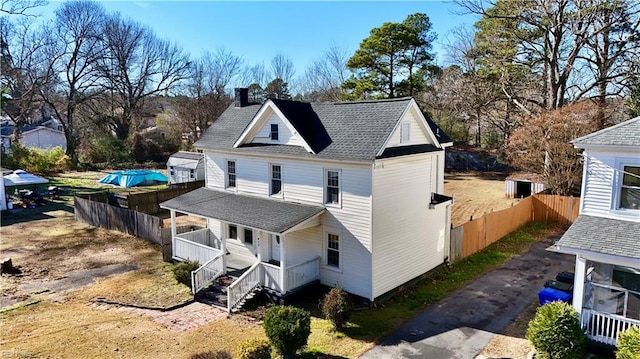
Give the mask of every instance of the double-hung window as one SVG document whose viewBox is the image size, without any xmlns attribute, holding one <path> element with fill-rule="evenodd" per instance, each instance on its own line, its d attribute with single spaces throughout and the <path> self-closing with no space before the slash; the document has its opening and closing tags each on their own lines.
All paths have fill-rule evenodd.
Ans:
<svg viewBox="0 0 640 359">
<path fill-rule="evenodd" d="M 227 161 L 227 187 L 230 188 L 235 188 L 236 186 L 236 162 L 234 161 Z"/>
<path fill-rule="evenodd" d="M 331 267 L 340 268 L 340 243 L 339 236 L 335 234 L 329 233 L 327 235 L 327 249 L 326 247 L 327 253 L 326 264 Z"/>
<path fill-rule="evenodd" d="M 271 165 L 271 172 L 270 195 L 275 195 L 280 193 L 282 189 L 282 169 L 281 165 Z"/>
<path fill-rule="evenodd" d="M 271 140 L 277 141 L 279 139 L 278 128 L 278 124 L 271 124 L 270 127 L 270 136 Z"/>
<path fill-rule="evenodd" d="M 340 171 L 336 170 L 327 170 L 326 172 L 325 204 L 331 204 L 340 205 Z"/>
<path fill-rule="evenodd" d="M 245 228 L 244 231 L 244 243 L 248 244 L 253 245 L 253 230 L 249 228 Z"/>
<path fill-rule="evenodd" d="M 232 224 L 228 225 L 228 237 L 231 239 L 237 239 L 238 237 L 238 229 L 236 225 L 230 225 Z"/>
<path fill-rule="evenodd" d="M 623 166 L 623 170 L 622 181 L 620 191 L 620 195 L 619 208 L 623 209 L 640 210 L 640 166 Z"/>
</svg>

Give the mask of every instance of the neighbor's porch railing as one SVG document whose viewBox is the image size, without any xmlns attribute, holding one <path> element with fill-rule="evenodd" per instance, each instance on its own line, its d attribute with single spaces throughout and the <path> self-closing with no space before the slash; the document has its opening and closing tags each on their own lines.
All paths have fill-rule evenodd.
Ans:
<svg viewBox="0 0 640 359">
<path fill-rule="evenodd" d="M 191 273 L 192 277 L 192 292 L 194 295 L 199 291 L 205 287 L 214 280 L 226 272 L 224 265 L 224 256 L 222 252 L 218 251 L 219 253 L 210 260 Z"/>
<path fill-rule="evenodd" d="M 320 278 L 320 257 L 316 257 L 316 258 L 297 264 L 287 267 L 286 272 L 286 291 L 292 290 L 309 283 Z"/>
<path fill-rule="evenodd" d="M 619 333 L 624 331 L 634 325 L 640 327 L 640 321 L 613 314 L 599 312 L 583 308 L 581 315 L 581 326 L 585 331 L 588 338 L 601 343 L 616 346 L 619 337 Z"/>
<path fill-rule="evenodd" d="M 173 258 L 177 260 L 186 260 L 197 261 L 201 264 L 206 263 L 221 252 L 220 250 L 206 245 L 195 242 L 176 236 L 174 239 Z"/>
</svg>

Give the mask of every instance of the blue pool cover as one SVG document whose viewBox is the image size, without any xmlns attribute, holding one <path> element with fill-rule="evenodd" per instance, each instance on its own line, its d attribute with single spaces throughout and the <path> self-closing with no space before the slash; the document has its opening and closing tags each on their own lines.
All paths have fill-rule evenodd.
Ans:
<svg viewBox="0 0 640 359">
<path fill-rule="evenodd" d="M 168 183 L 168 178 L 160 172 L 149 170 L 126 170 L 124 171 L 119 171 L 111 173 L 98 181 L 98 183 L 116 185 L 121 187 L 128 188 L 140 185 L 151 185 L 164 183 Z"/>
</svg>

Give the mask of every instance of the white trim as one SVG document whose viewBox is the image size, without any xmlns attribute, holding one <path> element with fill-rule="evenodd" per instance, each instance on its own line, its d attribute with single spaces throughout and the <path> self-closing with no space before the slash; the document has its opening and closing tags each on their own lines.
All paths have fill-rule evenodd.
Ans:
<svg viewBox="0 0 640 359">
<path fill-rule="evenodd" d="M 342 231 L 334 228 L 329 228 L 325 227 L 323 231 L 323 241 L 322 260 L 322 264 L 323 268 L 337 272 L 342 273 L 343 269 L 344 257 L 343 244 L 344 237 Z M 329 235 L 333 235 L 338 237 L 338 266 L 330 265 L 328 263 L 328 239 Z"/>
<path fill-rule="evenodd" d="M 334 168 L 323 168 L 323 175 L 324 176 L 323 183 L 323 204 L 328 207 L 333 207 L 342 208 L 342 179 L 343 181 L 342 174 L 342 169 Z M 331 203 L 327 202 L 328 188 L 328 175 L 329 171 L 338 173 L 338 203 Z"/>
<path fill-rule="evenodd" d="M 261 126 L 265 124 L 269 116 L 264 116 L 267 110 L 270 109 L 278 116 L 289 130 L 300 142 L 307 152 L 315 154 L 309 145 L 296 129 L 272 100 L 268 100 L 265 103 L 232 146 L 236 148 L 248 141 L 250 133 L 254 131 L 257 126 Z"/>
<path fill-rule="evenodd" d="M 293 160 L 328 163 L 361 165 L 373 163 L 375 159 L 368 160 L 360 159 L 362 160 L 354 159 L 340 159 L 320 157 L 313 156 L 303 157 L 296 155 L 291 155 L 270 153 L 250 152 L 244 152 L 232 151 L 203 147 L 197 147 L 210 154 L 214 154 L 224 156 L 253 158 L 257 157 L 261 158 L 265 158 L 273 160 L 281 159 L 286 160 Z"/>
<path fill-rule="evenodd" d="M 239 162 L 235 159 L 224 158 L 224 162 L 225 167 L 224 178 L 224 189 L 228 191 L 238 192 L 238 169 L 237 162 Z M 230 186 L 229 182 L 229 162 L 233 162 L 234 164 L 234 168 L 235 184 L 234 186 Z"/>
<path fill-rule="evenodd" d="M 414 99 L 411 99 L 409 103 L 398 119 L 394 127 L 385 140 L 383 146 L 379 150 L 375 157 L 381 156 L 384 151 L 387 147 L 394 134 L 398 129 L 402 122 L 401 120 L 405 117 L 408 112 L 412 109 L 416 112 L 418 118 L 418 122 L 436 147 L 439 148 L 445 148 L 437 139 L 431 129 L 427 121 L 422 112 L 417 104 Z"/>
<path fill-rule="evenodd" d="M 635 216 L 640 216 L 640 207 L 636 210 L 629 208 L 620 208 L 622 185 L 623 187 L 624 174 L 626 174 L 624 167 L 636 167 L 640 168 L 640 159 L 623 157 L 623 158 L 615 158 L 615 166 L 613 169 L 613 179 L 614 185 L 612 189 L 611 203 L 610 206 L 611 211 L 617 214 Z"/>
<path fill-rule="evenodd" d="M 640 258 L 635 258 L 602 253 L 594 252 L 586 250 L 568 247 L 565 247 L 556 245 L 557 251 L 563 253 L 576 255 L 589 260 L 603 263 L 607 263 L 616 265 L 640 269 Z"/>
<path fill-rule="evenodd" d="M 411 127 L 411 123 L 409 122 L 404 122 L 404 120 L 401 124 L 400 130 L 400 143 L 405 144 L 410 143 L 411 141 L 411 135 L 410 131 Z"/>
<path fill-rule="evenodd" d="M 284 192 L 283 169 L 283 165 L 279 163 L 268 162 L 268 196 L 272 198 L 277 198 L 281 199 L 284 198 Z M 280 166 L 280 191 L 277 193 L 273 193 L 272 187 L 273 179 L 273 166 Z"/>
</svg>

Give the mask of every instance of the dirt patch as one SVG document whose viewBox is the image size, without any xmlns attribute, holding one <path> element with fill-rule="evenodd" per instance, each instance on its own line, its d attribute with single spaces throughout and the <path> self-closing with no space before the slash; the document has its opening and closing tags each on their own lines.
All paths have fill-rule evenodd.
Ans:
<svg viewBox="0 0 640 359">
<path fill-rule="evenodd" d="M 518 199 L 512 199 L 505 197 L 505 192 L 504 175 L 499 173 L 485 173 L 465 172 L 463 173 L 445 173 L 445 179 L 444 190 L 446 195 L 454 197 L 454 202 L 452 208 L 452 226 L 458 226 L 469 221 L 471 217 L 477 218 L 485 214 L 507 208 L 517 203 Z"/>
</svg>

